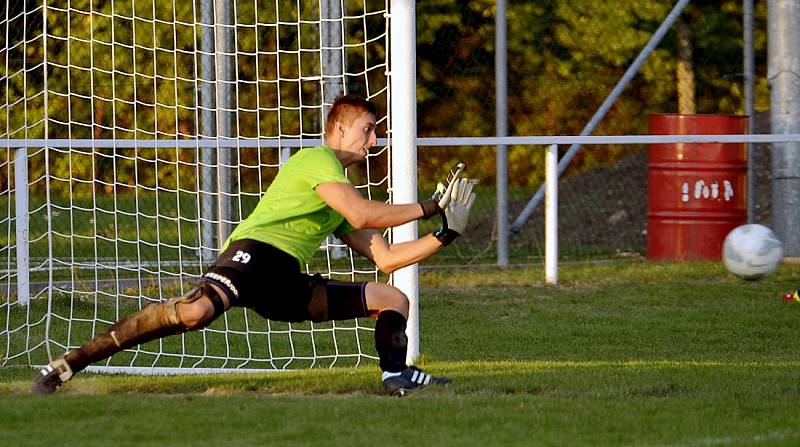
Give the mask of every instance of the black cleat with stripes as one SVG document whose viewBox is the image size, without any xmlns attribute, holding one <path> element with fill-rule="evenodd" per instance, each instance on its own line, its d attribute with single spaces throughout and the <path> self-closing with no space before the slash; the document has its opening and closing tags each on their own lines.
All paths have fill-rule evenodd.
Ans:
<svg viewBox="0 0 800 447">
<path fill-rule="evenodd" d="M 440 377 L 434 377 L 422 371 L 418 367 L 410 366 L 401 372 L 395 373 L 383 372 L 383 384 L 386 391 L 393 396 L 401 397 L 406 395 L 411 389 L 423 387 L 431 384 L 440 385 L 448 384 L 452 381 L 450 378 Z"/>
</svg>

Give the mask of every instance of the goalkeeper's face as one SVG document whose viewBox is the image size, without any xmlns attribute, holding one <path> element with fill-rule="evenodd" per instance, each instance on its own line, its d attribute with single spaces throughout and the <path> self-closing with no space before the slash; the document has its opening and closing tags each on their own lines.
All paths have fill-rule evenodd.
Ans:
<svg viewBox="0 0 800 447">
<path fill-rule="evenodd" d="M 376 121 L 374 115 L 368 112 L 363 112 L 349 124 L 339 123 L 341 132 L 340 149 L 352 154 L 352 163 L 356 163 L 364 161 L 368 154 L 368 150 L 376 144 L 377 140 L 375 131 L 376 127 Z"/>
</svg>

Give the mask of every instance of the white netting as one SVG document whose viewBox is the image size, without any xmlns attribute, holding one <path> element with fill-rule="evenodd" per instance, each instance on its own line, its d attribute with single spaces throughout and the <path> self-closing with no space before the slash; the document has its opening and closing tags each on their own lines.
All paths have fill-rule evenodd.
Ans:
<svg viewBox="0 0 800 447">
<path fill-rule="evenodd" d="M 388 131 L 387 33 L 387 1 L 290 1 L 62 0 L 30 1 L 0 0 L 6 3 L 0 24 L 0 138 L 8 140 L 47 139 L 51 144 L 0 151 L 0 365 L 39 364 L 85 342 L 125 314 L 184 292 L 212 261 L 222 240 L 252 210 L 292 148 L 319 144 L 328 105 L 342 92 L 365 95 L 378 104 L 380 132 Z M 251 311 L 232 310 L 204 331 L 150 343 L 114 356 L 106 365 L 127 367 L 276 368 L 357 364 L 374 353 L 370 321 L 291 325 L 266 321 Z M 378 274 L 371 265 L 331 242 L 319 251 L 307 269 L 338 280 L 375 280 Z M 348 173 L 365 195 L 387 201 L 389 150 L 381 147 L 370 156 L 366 167 Z M 28 213 L 18 213 L 17 199 L 25 194 Z M 30 280 L 30 301 L 24 306 L 24 286 Z M 27 239 L 17 236 L 20 226 L 29 230 Z M 27 271 L 21 265 L 28 254 Z"/>
</svg>

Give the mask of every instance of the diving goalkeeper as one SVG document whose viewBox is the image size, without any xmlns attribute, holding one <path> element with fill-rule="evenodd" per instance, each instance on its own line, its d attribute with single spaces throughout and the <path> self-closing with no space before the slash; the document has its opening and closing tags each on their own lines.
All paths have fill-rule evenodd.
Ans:
<svg viewBox="0 0 800 447">
<path fill-rule="evenodd" d="M 344 320 L 363 317 L 376 317 L 375 340 L 385 391 L 397 395 L 421 386 L 448 383 L 451 379 L 432 376 L 406 363 L 407 339 L 405 332 L 409 306 L 408 298 L 397 288 L 381 282 L 340 282 L 302 273 L 302 268 L 327 236 L 334 234 L 384 272 L 388 273 L 428 258 L 463 233 L 475 196 L 472 179 L 461 178 L 464 164 L 457 165 L 432 198 L 415 204 L 393 205 L 364 199 L 344 174 L 347 167 L 365 161 L 369 149 L 376 144 L 376 109 L 373 103 L 356 96 L 341 96 L 335 101 L 327 117 L 325 145 L 302 149 L 288 159 L 250 216 L 239 224 L 225 243 L 217 260 L 186 295 L 161 303 L 152 304 L 122 319 L 81 347 L 51 362 L 36 374 L 32 387 L 33 393 L 53 393 L 77 372 L 124 349 L 156 339 L 206 327 L 232 306 L 249 307 L 266 318 L 286 322 Z M 389 244 L 378 229 L 398 226 L 417 219 L 442 215 L 442 228 L 410 242 Z"/>
</svg>

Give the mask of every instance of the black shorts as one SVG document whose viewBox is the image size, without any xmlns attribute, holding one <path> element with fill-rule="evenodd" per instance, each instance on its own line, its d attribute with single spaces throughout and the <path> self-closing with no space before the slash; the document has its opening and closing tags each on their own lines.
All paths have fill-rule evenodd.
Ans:
<svg viewBox="0 0 800 447">
<path fill-rule="evenodd" d="M 231 305 L 251 308 L 267 319 L 289 322 L 343 320 L 368 316 L 365 294 L 366 283 L 356 283 L 336 281 L 323 278 L 319 275 L 309 275 L 301 272 L 298 259 L 266 243 L 245 239 L 233 242 L 207 271 L 204 277 L 223 288 L 231 301 Z"/>
</svg>

